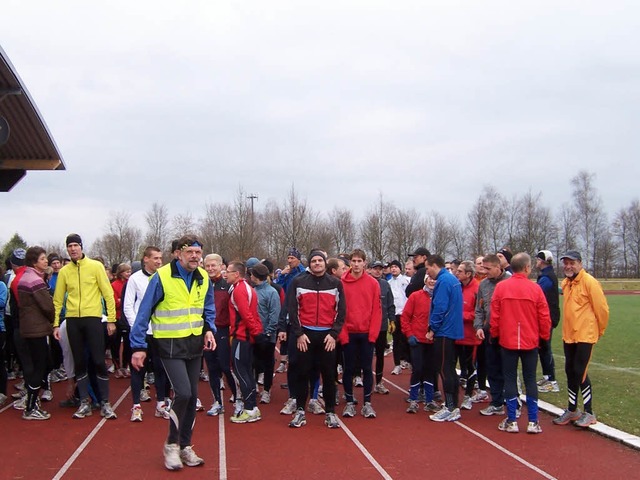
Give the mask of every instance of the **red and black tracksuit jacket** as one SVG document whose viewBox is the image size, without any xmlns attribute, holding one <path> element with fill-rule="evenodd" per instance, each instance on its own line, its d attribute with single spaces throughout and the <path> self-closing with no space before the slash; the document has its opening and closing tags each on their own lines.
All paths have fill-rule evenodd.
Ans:
<svg viewBox="0 0 640 480">
<path fill-rule="evenodd" d="M 297 338 L 303 334 L 303 327 L 317 327 L 329 329 L 329 332 L 336 340 L 343 326 L 346 310 L 346 306 L 342 282 L 338 279 L 326 273 L 320 276 L 307 273 L 296 276 L 290 285 L 287 296 L 289 319 L 294 334 Z"/>
</svg>

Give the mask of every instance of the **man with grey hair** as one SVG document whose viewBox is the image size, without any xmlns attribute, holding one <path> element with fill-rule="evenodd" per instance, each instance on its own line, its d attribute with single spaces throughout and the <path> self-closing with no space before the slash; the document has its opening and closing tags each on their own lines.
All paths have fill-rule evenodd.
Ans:
<svg viewBox="0 0 640 480">
<path fill-rule="evenodd" d="M 562 283 L 564 301 L 563 342 L 565 358 L 565 369 L 567 376 L 568 406 L 562 415 L 552 421 L 558 425 L 565 425 L 572 421 L 577 426 L 585 428 L 598 422 L 592 408 L 592 386 L 587 372 L 594 345 L 604 334 L 609 318 L 609 307 L 600 283 L 583 269 L 581 253 L 573 250 L 565 253 L 560 259 L 563 263 L 565 278 Z M 577 407 L 578 395 L 581 391 L 585 412 L 581 414 Z"/>
<path fill-rule="evenodd" d="M 490 325 L 490 335 L 493 341 L 501 346 L 502 369 L 504 378 L 504 392 L 507 408 L 507 417 L 498 424 L 498 430 L 516 434 L 519 430 L 517 422 L 518 399 L 517 378 L 518 361 L 520 360 L 525 387 L 528 418 L 527 433 L 534 434 L 543 432 L 538 421 L 538 392 L 536 382 L 536 372 L 538 356 L 538 346 L 541 340 L 549 341 L 551 322 L 547 302 L 541 289 L 527 278 L 531 272 L 531 259 L 529 255 L 521 252 L 513 256 L 510 263 L 514 276 L 496 285 L 491 302 Z"/>
</svg>

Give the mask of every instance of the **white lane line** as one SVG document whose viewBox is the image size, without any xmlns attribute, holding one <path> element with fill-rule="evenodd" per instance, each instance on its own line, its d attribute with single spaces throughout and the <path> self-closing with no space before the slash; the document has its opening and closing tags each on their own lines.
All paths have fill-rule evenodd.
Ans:
<svg viewBox="0 0 640 480">
<path fill-rule="evenodd" d="M 351 431 L 347 427 L 342 420 L 338 419 L 340 425 L 342 429 L 367 459 L 380 474 L 385 480 L 393 480 L 389 473 L 381 466 L 364 446 Z"/>
<path fill-rule="evenodd" d="M 53 480 L 57 480 L 61 479 L 91 441 L 96 436 L 99 431 L 108 420 L 103 417 L 90 433 L 53 478 Z M 113 406 L 114 411 L 118 407 L 127 396 L 132 388 L 128 387 Z"/>
<path fill-rule="evenodd" d="M 218 415 L 219 425 L 219 480 L 227 480 L 226 446 L 225 425 L 225 416 L 223 411 Z M 223 406 L 224 404 L 224 396 L 221 391 L 221 400 Z"/>
<path fill-rule="evenodd" d="M 460 421 L 456 421 L 455 424 L 481 439 L 510 457 L 544 477 L 550 480 L 558 480 L 550 474 L 538 468 L 521 457 L 498 444 L 487 437 L 467 426 Z M 388 378 L 383 378 L 386 382 L 407 395 L 409 392 L 401 387 L 392 382 Z"/>
<path fill-rule="evenodd" d="M 532 464 L 527 461 L 521 457 L 505 448 L 478 432 L 465 425 L 459 421 L 456 421 L 455 424 L 481 439 L 502 452 L 508 456 L 534 471 L 549 480 L 557 480 L 555 477 Z"/>
</svg>

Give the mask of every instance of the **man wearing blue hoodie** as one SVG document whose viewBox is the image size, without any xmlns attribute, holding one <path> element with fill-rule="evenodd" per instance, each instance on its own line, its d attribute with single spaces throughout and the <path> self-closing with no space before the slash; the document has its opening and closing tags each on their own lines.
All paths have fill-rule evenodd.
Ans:
<svg viewBox="0 0 640 480">
<path fill-rule="evenodd" d="M 436 360 L 435 370 L 440 373 L 445 393 L 445 404 L 441 410 L 430 416 L 431 420 L 436 422 L 455 421 L 461 418 L 460 410 L 458 406 L 458 377 L 456 372 L 455 341 L 464 338 L 463 325 L 463 301 L 461 284 L 457 278 L 446 269 L 444 259 L 438 255 L 430 255 L 426 262 L 426 271 L 430 278 L 435 278 L 436 282 L 432 296 L 429 323 L 429 330 L 426 335 L 428 340 L 434 340 L 434 356 Z"/>
</svg>

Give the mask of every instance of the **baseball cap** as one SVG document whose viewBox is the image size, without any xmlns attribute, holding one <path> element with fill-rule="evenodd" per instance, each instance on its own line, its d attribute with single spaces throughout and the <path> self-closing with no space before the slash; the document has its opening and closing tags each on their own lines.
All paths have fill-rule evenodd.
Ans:
<svg viewBox="0 0 640 480">
<path fill-rule="evenodd" d="M 553 255 L 551 251 L 547 250 L 541 250 L 537 253 L 536 257 L 546 262 L 547 263 L 552 263 L 553 261 Z"/>
<path fill-rule="evenodd" d="M 582 262 L 582 258 L 580 253 L 574 250 L 570 250 L 560 257 L 560 261 L 566 258 L 568 259 L 577 261 Z"/>
<path fill-rule="evenodd" d="M 373 262 L 369 265 L 369 268 L 378 268 L 376 267 L 384 268 L 384 264 L 381 261 L 377 260 Z"/>
</svg>

